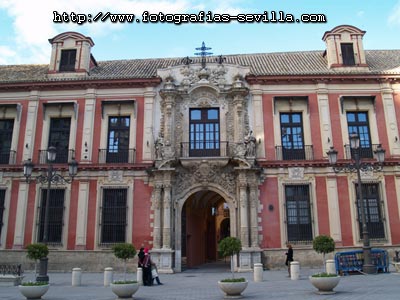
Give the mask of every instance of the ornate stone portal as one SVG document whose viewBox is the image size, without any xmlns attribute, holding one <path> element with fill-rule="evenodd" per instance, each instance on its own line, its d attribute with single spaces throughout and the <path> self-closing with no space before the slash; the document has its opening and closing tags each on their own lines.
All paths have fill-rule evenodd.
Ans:
<svg viewBox="0 0 400 300">
<path fill-rule="evenodd" d="M 259 180 L 259 171 L 255 164 L 255 139 L 251 134 L 248 110 L 248 90 L 243 79 L 250 69 L 240 66 L 224 65 L 220 59 L 218 64 L 209 64 L 206 68 L 199 65 L 185 65 L 159 70 L 158 75 L 164 80 L 164 85 L 160 92 L 160 123 L 157 142 L 154 146 L 156 164 L 151 173 L 151 182 L 153 186 L 152 205 L 154 219 L 153 224 L 153 244 L 152 257 L 158 263 L 160 273 L 181 272 L 182 248 L 181 242 L 182 209 L 187 199 L 197 191 L 212 191 L 222 196 L 229 207 L 230 234 L 241 239 L 243 250 L 240 254 L 238 269 L 242 271 L 251 270 L 254 263 L 261 263 L 261 250 L 259 246 L 258 224 L 259 194 L 258 190 Z M 192 156 L 182 147 L 191 143 L 189 135 L 190 129 L 189 111 L 194 108 L 208 108 L 219 109 L 219 155 L 207 156 Z"/>
</svg>

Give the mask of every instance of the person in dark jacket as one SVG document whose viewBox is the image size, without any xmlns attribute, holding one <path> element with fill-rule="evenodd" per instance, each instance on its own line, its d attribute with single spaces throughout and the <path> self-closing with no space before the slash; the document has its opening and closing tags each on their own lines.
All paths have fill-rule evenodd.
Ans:
<svg viewBox="0 0 400 300">
<path fill-rule="evenodd" d="M 145 282 L 144 272 L 143 269 L 144 271 L 143 264 L 145 255 L 143 246 L 142 248 L 140 248 L 138 255 L 138 268 L 142 268 L 142 281 L 144 285 L 146 285 Z"/>
<path fill-rule="evenodd" d="M 293 249 L 291 244 L 287 244 L 287 248 L 288 248 L 287 252 L 285 253 L 286 257 L 286 261 L 285 263 L 287 267 L 288 265 L 288 270 L 289 276 L 289 278 L 291 274 L 290 273 L 290 261 L 291 263 L 294 259 L 293 258 Z"/>
<path fill-rule="evenodd" d="M 144 250 L 143 246 L 142 248 L 140 248 L 138 255 L 138 267 L 142 267 L 142 265 L 141 265 L 143 261 L 144 256 L 145 256 Z"/>
<path fill-rule="evenodd" d="M 151 271 L 151 260 L 148 248 L 144 248 L 144 257 L 143 257 L 141 266 L 143 270 L 143 285 L 146 286 L 152 286 L 153 282 Z"/>
</svg>

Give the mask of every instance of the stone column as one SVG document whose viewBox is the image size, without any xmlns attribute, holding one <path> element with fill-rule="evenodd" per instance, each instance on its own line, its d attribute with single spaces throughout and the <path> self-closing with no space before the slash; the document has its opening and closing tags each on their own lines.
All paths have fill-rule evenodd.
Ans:
<svg viewBox="0 0 400 300">
<path fill-rule="evenodd" d="M 153 195 L 153 200 L 154 218 L 153 222 L 154 226 L 153 231 L 153 246 L 156 250 L 157 249 L 161 248 L 161 188 L 162 188 L 160 184 L 156 184 L 154 188 Z"/>
<path fill-rule="evenodd" d="M 246 183 L 242 182 L 239 183 L 240 211 L 240 237 L 242 245 L 242 247 L 247 248 L 249 247 L 249 236 L 248 215 L 248 204 L 247 191 L 247 187 Z"/>
<path fill-rule="evenodd" d="M 244 119 L 244 112 L 245 108 L 243 107 L 244 105 L 244 99 L 243 97 L 240 93 L 235 95 L 233 101 L 235 105 L 236 114 L 235 115 L 235 120 L 234 124 L 236 124 L 235 126 L 235 130 L 234 135 L 235 141 L 242 141 L 245 135 L 244 128 L 243 124 L 245 124 Z"/>
<path fill-rule="evenodd" d="M 265 157 L 264 136 L 264 126 L 262 96 L 262 91 L 258 85 L 257 84 L 255 88 L 254 86 L 251 92 L 253 100 L 253 133 L 257 140 L 256 143 L 258 143 L 260 139 L 261 141 L 259 147 L 256 147 L 256 157 Z"/>
<path fill-rule="evenodd" d="M 149 161 L 152 159 L 153 147 L 153 142 L 157 136 L 154 136 L 153 127 L 154 119 L 153 121 L 154 107 L 154 101 L 156 94 L 153 90 L 153 87 L 147 87 L 144 96 L 144 128 L 143 130 L 144 132 L 142 148 L 143 147 L 143 161 Z M 137 103 L 135 103 L 135 109 L 137 109 Z"/>
<path fill-rule="evenodd" d="M 326 153 L 330 148 L 333 144 L 332 137 L 332 131 L 330 117 L 330 112 L 328 92 L 327 85 L 324 83 L 317 83 L 317 89 L 318 105 L 320 117 L 321 138 L 323 149 L 323 157 L 326 157 Z"/>
<path fill-rule="evenodd" d="M 164 184 L 164 196 L 163 209 L 164 207 L 163 216 L 163 244 L 162 248 L 165 249 L 171 249 L 171 186 L 170 184 L 166 184 L 165 186 Z"/>
<path fill-rule="evenodd" d="M 234 83 L 234 87 L 230 90 L 230 94 L 233 100 L 234 108 L 234 141 L 243 141 L 244 136 L 245 134 L 244 129 L 245 131 L 245 114 L 247 110 L 245 98 L 250 90 L 244 87 L 243 81 L 238 78 Z"/>
<path fill-rule="evenodd" d="M 251 186 L 250 184 L 250 201 L 249 199 L 250 205 L 250 225 L 251 247 L 259 247 L 258 234 L 258 207 L 257 190 L 257 186 L 256 184 L 252 184 Z"/>
<path fill-rule="evenodd" d="M 91 88 L 86 90 L 85 97 L 85 103 L 83 123 L 82 145 L 81 148 L 81 161 L 87 163 L 92 162 L 93 144 L 93 134 L 95 125 L 94 123 L 96 103 L 96 98 L 97 94 L 96 89 Z"/>
<path fill-rule="evenodd" d="M 397 118 L 396 117 L 396 112 L 395 103 L 393 97 L 394 92 L 392 88 L 390 83 L 386 82 L 381 84 L 381 91 L 383 108 L 384 108 L 385 119 L 388 120 L 386 129 L 388 138 L 389 149 L 386 149 L 386 153 L 390 153 L 393 155 L 400 155 L 400 140 L 398 127 L 396 123 Z"/>
<path fill-rule="evenodd" d="M 176 96 L 176 90 L 171 88 L 172 89 L 165 89 L 160 92 L 160 94 L 163 99 L 161 106 L 162 110 L 163 122 L 162 126 L 163 130 L 165 147 L 164 148 L 164 154 L 166 158 L 171 158 L 175 156 L 174 149 L 174 139 L 173 130 L 175 122 L 175 116 L 174 112 Z"/>
</svg>

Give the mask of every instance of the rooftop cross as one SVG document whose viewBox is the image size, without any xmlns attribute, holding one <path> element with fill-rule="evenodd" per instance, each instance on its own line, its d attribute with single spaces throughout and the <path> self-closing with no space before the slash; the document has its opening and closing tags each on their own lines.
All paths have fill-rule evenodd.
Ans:
<svg viewBox="0 0 400 300">
<path fill-rule="evenodd" d="M 202 68 L 205 68 L 206 64 L 206 56 L 214 54 L 211 52 L 207 52 L 207 50 L 213 49 L 210 47 L 206 47 L 204 42 L 203 40 L 202 45 L 203 46 L 195 48 L 196 50 L 200 50 L 202 52 L 193 53 L 196 55 L 197 55 L 201 56 L 201 60 Z"/>
</svg>

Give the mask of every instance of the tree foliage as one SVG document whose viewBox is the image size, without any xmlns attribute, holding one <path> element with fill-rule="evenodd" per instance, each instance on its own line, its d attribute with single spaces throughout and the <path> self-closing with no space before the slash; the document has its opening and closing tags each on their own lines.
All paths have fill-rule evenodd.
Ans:
<svg viewBox="0 0 400 300">
<path fill-rule="evenodd" d="M 136 249 L 135 248 L 132 244 L 126 243 L 121 243 L 114 245 L 112 248 L 112 250 L 115 256 L 120 259 L 125 260 L 135 257 L 136 253 Z"/>
<path fill-rule="evenodd" d="M 324 254 L 332 252 L 335 250 L 335 243 L 333 239 L 329 236 L 325 235 L 321 235 L 316 237 L 315 237 L 313 241 L 313 249 L 318 253 L 322 253 Z"/>
<path fill-rule="evenodd" d="M 124 264 L 124 283 L 129 283 L 126 279 L 126 263 L 128 259 L 135 257 L 136 253 L 136 249 L 135 248 L 132 244 L 126 243 L 120 243 L 115 245 L 111 248 L 115 256 L 120 259 L 123 260 Z"/>
<path fill-rule="evenodd" d="M 238 238 L 232 237 L 226 237 L 219 242 L 218 246 L 218 250 L 223 257 L 230 256 L 237 254 L 240 252 L 242 247 L 241 242 Z"/>
<path fill-rule="evenodd" d="M 221 256 L 226 257 L 226 256 L 230 256 L 232 278 L 234 278 L 234 268 L 233 255 L 237 254 L 241 251 L 242 247 L 241 242 L 238 238 L 234 237 L 226 237 L 219 242 L 218 246 L 218 250 Z"/>
<path fill-rule="evenodd" d="M 30 259 L 35 261 L 45 257 L 47 257 L 47 256 L 49 252 L 48 247 L 46 244 L 38 243 L 33 243 L 35 244 L 30 244 L 26 247 L 27 251 L 27 257 Z"/>
</svg>

